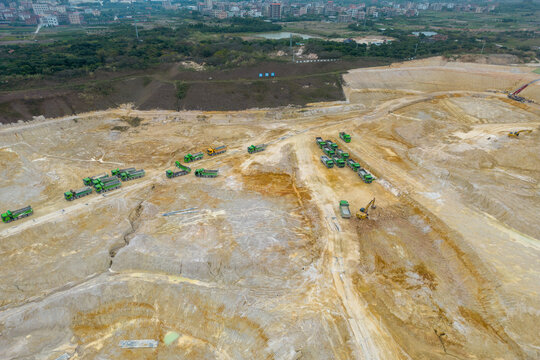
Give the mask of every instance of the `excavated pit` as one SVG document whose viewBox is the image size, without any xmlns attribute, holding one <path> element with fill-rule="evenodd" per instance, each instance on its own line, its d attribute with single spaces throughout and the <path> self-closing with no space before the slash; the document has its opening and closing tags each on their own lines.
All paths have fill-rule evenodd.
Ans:
<svg viewBox="0 0 540 360">
<path fill-rule="evenodd" d="M 1 359 L 55 359 L 66 352 L 73 359 L 441 359 L 448 358 L 529 359 L 539 358 L 540 308 L 540 220 L 540 110 L 537 105 L 510 102 L 503 93 L 535 77 L 528 68 L 445 62 L 437 58 L 379 68 L 357 69 L 344 76 L 349 103 L 314 104 L 303 109 L 291 108 L 229 112 L 136 111 L 126 108 L 0 128 L 1 211 L 32 205 L 35 215 L 0 228 L 0 341 Z M 81 179 L 120 167 L 145 168 L 146 177 L 124 183 L 120 189 L 67 202 L 62 192 L 82 187 Z M 321 163 L 315 136 L 332 139 L 377 178 L 367 185 L 349 168 L 326 169 Z M 220 169 L 216 179 L 197 178 L 192 174 L 168 180 L 163 173 L 185 154 L 224 144 L 229 146 L 227 153 L 190 164 L 194 168 Z M 158 339 L 158 348 L 122 349 L 118 342 L 133 339 Z M 375 197 L 376 203 L 367 220 L 357 220 L 353 215 Z M 353 219 L 339 218 L 338 201 L 349 200 Z M 247 145 L 269 143 L 265 152 L 247 155 Z M 524 128 L 534 131 L 515 140 L 506 133 Z M 538 83 L 522 94 L 538 102 Z M 339 130 L 351 133 L 353 141 L 347 145 L 338 138 Z M 192 210 L 163 217 L 164 213 L 183 209 Z"/>
</svg>

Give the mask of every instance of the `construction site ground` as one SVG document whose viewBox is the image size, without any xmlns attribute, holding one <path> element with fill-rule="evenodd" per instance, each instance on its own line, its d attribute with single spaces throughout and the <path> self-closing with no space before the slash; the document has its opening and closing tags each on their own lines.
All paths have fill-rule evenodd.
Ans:
<svg viewBox="0 0 540 360">
<path fill-rule="evenodd" d="M 383 67 L 353 70 L 344 76 L 346 102 L 316 103 L 305 107 L 221 112 L 139 111 L 126 107 L 68 117 L 0 127 L 0 211 L 33 205 L 33 216 L 0 227 L 0 359 L 56 359 L 64 354 L 75 359 L 540 359 L 540 106 L 540 84 L 532 85 L 519 94 L 537 103 L 518 103 L 504 94 L 538 77 L 525 67 L 445 62 L 435 58 Z M 63 192 L 82 187 L 82 178 L 120 167 L 145 168 L 146 177 L 124 183 L 120 189 L 67 202 Z M 367 185 L 349 168 L 326 169 L 314 137 L 334 140 L 377 179 Z M 164 173 L 186 154 L 212 146 L 229 145 L 226 153 L 188 165 L 194 168 L 219 169 L 219 178 L 209 179 L 189 175 L 167 180 Z M 157 339 L 158 347 L 129 349 L 119 346 L 120 340 Z M 374 197 L 377 201 L 367 220 L 357 220 L 354 214 Z M 354 217 L 345 220 L 339 216 L 338 200 L 348 200 Z M 246 154 L 248 145 L 269 144 L 265 152 Z M 507 133 L 528 128 L 533 132 L 511 139 Z M 348 145 L 338 138 L 340 130 L 353 136 Z M 168 216 L 162 214 L 183 209 L 193 210 Z"/>
</svg>

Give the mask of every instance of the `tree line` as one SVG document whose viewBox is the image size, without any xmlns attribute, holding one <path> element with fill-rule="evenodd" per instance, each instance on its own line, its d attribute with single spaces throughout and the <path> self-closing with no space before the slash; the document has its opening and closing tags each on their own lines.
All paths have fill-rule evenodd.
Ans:
<svg viewBox="0 0 540 360">
<path fill-rule="evenodd" d="M 30 77 L 52 76 L 66 78 L 84 75 L 99 69 L 117 70 L 124 69 L 142 69 L 161 63 L 170 63 L 185 60 L 190 60 L 216 67 L 231 67 L 255 64 L 260 61 L 268 60 L 270 56 L 280 50 L 288 52 L 289 39 L 275 40 L 244 40 L 229 33 L 279 30 L 282 26 L 256 19 L 234 18 L 209 24 L 198 23 L 192 24 L 185 23 L 174 27 L 158 27 L 139 31 L 139 39 L 136 38 L 133 26 L 129 24 L 122 24 L 112 27 L 105 34 L 84 36 L 62 39 L 49 43 L 16 44 L 0 46 L 0 87 L 9 88 L 9 80 Z M 304 53 L 314 53 L 320 58 L 335 58 L 382 57 L 401 60 L 416 57 L 480 52 L 483 47 L 485 53 L 514 53 L 518 55 L 520 50 L 511 50 L 495 45 L 495 38 L 486 41 L 478 38 L 483 34 L 469 34 L 465 32 L 447 32 L 448 38 L 438 41 L 422 36 L 416 37 L 405 31 L 387 29 L 382 33 L 396 40 L 378 45 L 357 44 L 353 41 L 339 42 L 319 39 L 295 40 L 304 44 Z M 215 36 L 207 37 L 203 40 L 196 40 L 195 33 L 215 33 Z M 503 36 L 498 32 L 494 37 Z"/>
</svg>

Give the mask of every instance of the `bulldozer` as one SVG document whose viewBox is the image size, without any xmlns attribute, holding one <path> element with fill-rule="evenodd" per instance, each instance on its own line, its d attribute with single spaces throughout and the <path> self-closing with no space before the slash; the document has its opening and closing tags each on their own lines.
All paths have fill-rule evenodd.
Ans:
<svg viewBox="0 0 540 360">
<path fill-rule="evenodd" d="M 376 208 L 375 203 L 375 198 L 373 198 L 366 206 L 365 208 L 360 208 L 358 212 L 356 213 L 356 217 L 359 219 L 367 219 L 369 215 L 368 213 L 370 206 L 372 210 Z"/>
<path fill-rule="evenodd" d="M 509 132 L 508 136 L 510 137 L 514 137 L 518 138 L 521 133 L 530 133 L 533 131 L 529 129 L 525 129 L 527 130 L 522 130 L 511 132 Z"/>
</svg>

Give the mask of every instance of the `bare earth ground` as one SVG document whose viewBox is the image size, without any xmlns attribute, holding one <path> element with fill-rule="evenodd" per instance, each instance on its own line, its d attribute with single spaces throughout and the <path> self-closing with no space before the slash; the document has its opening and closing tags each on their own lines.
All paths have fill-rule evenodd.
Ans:
<svg viewBox="0 0 540 360">
<path fill-rule="evenodd" d="M 354 70 L 345 75 L 347 103 L 319 103 L 304 108 L 213 112 L 141 111 L 125 108 L 0 128 L 1 211 L 32 204 L 35 215 L 0 228 L 0 359 L 55 359 L 66 352 L 74 359 L 540 359 L 540 197 L 540 108 L 507 100 L 503 92 L 537 77 L 527 68 L 444 62 L 438 58 L 386 67 Z M 126 165 L 146 169 L 147 177 L 123 184 L 120 190 L 66 202 L 61 193 L 82 186 L 81 178 Z M 333 139 L 378 178 L 373 184 L 364 184 L 351 169 L 326 169 L 319 161 L 320 151 L 313 140 L 317 136 Z M 227 153 L 192 165 L 221 170 L 217 179 L 201 179 L 190 175 L 168 180 L 163 173 L 186 153 L 221 144 L 230 145 Z M 338 200 L 347 199 L 355 212 L 375 196 L 377 206 L 366 220 L 339 218 Z M 122 349 L 117 344 L 124 339 L 158 339 L 157 349 Z M 248 156 L 247 145 L 269 143 L 267 151 Z M 540 101 L 540 84 L 524 90 L 523 96 Z M 338 131 L 350 132 L 354 140 L 348 145 L 338 140 Z M 198 211 L 165 217 L 164 212 L 194 207 Z M 534 129 L 518 139 L 508 138 L 508 131 Z M 167 346 L 163 338 L 172 330 L 180 336 Z"/>
</svg>

